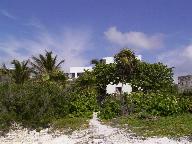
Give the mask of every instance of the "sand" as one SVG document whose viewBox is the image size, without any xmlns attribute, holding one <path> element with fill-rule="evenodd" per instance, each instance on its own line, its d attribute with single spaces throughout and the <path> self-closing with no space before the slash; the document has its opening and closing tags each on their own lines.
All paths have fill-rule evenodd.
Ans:
<svg viewBox="0 0 192 144">
<path fill-rule="evenodd" d="M 30 131 L 19 126 L 17 126 L 16 130 L 10 130 L 9 134 L 8 132 L 5 137 L 0 137 L 0 143 L 3 144 L 85 144 L 83 143 L 92 144 L 190 144 L 190 143 L 186 138 L 182 138 L 179 140 L 170 139 L 166 137 L 161 137 L 163 138 L 156 137 L 144 139 L 140 137 L 138 137 L 130 131 L 131 132 L 128 132 L 122 129 L 116 128 L 111 127 L 100 123 L 99 119 L 97 117 L 97 113 L 94 113 L 92 118 L 89 123 L 89 128 L 83 130 L 75 131 L 70 135 L 66 135 L 59 132 L 51 133 L 50 134 L 49 129 L 45 129 L 38 132 L 34 131 Z"/>
</svg>

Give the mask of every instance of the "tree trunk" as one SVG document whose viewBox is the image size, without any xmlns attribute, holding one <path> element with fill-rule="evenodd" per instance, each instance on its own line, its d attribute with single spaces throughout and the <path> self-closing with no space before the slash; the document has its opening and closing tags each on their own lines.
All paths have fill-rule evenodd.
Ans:
<svg viewBox="0 0 192 144">
<path fill-rule="evenodd" d="M 122 84 L 122 88 L 120 92 L 121 102 L 121 115 L 124 116 L 125 114 L 125 105 L 124 107 L 125 103 L 124 100 L 124 96 L 122 92 L 123 86 L 123 82 Z"/>
<path fill-rule="evenodd" d="M 100 88 L 99 90 L 99 94 L 97 98 L 97 99 L 99 106 L 101 106 L 103 101 L 104 101 L 104 100 L 106 96 L 106 87 L 104 88 Z"/>
</svg>

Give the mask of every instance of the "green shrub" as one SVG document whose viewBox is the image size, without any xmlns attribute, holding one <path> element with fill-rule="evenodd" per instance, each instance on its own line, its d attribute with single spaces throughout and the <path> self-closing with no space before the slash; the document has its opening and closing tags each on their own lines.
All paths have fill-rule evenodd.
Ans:
<svg viewBox="0 0 192 144">
<path fill-rule="evenodd" d="M 145 94 L 141 92 L 137 92 L 139 93 L 133 93 L 129 95 L 127 95 L 127 100 L 128 108 L 130 109 L 131 104 L 133 107 L 131 112 L 135 113 L 146 112 L 153 115 L 158 115 L 165 116 L 187 111 L 188 103 L 187 105 L 187 100 L 174 95 L 175 94 L 167 93 L 160 93 L 162 92 L 154 93 L 147 93 Z"/>
<path fill-rule="evenodd" d="M 92 87 L 88 88 L 84 88 L 82 89 L 78 87 L 77 87 L 71 92 L 69 92 L 70 100 L 70 116 L 73 117 L 91 117 L 93 112 L 98 110 L 97 97 L 97 93 L 96 89 Z"/>
<path fill-rule="evenodd" d="M 180 107 L 182 110 L 182 111 L 186 111 L 191 113 L 192 111 L 192 99 L 191 95 L 180 95 L 178 96 Z"/>
<path fill-rule="evenodd" d="M 68 86 L 70 87 L 64 89 L 62 84 L 59 83 L 46 81 L 42 82 L 31 82 L 33 81 L 22 84 L 24 85 L 12 84 L 0 84 L 0 124 L 1 122 L 0 128 L 3 129 L 5 125 L 10 127 L 11 122 L 15 121 L 22 124 L 27 127 L 37 128 L 40 127 L 48 127 L 52 120 L 61 118 L 70 117 L 91 117 L 93 112 L 97 110 L 98 108 L 96 97 L 97 95 L 96 89 L 91 87 L 87 88 L 83 88 L 72 86 Z"/>
<path fill-rule="evenodd" d="M 31 127 L 40 126 L 47 126 L 47 125 L 53 117 L 62 117 L 66 116 L 69 112 L 69 99 L 63 92 L 63 91 L 57 84 L 53 83 L 45 83 L 29 82 L 31 83 L 26 83 L 23 85 L 9 84 L 4 84 L 0 85 L 1 95 L 0 94 L 1 100 L 0 109 L 1 113 L 13 114 L 16 115 L 15 120 L 16 121 L 21 122 L 26 125 L 33 126 Z"/>
<path fill-rule="evenodd" d="M 110 95 L 110 96 L 107 97 L 102 105 L 100 109 L 99 117 L 102 119 L 110 119 L 114 118 L 118 116 L 120 116 L 121 110 L 121 104 L 120 100 L 115 97 L 114 97 Z"/>
<path fill-rule="evenodd" d="M 139 118 L 150 118 L 154 116 L 165 116 L 177 114 L 179 113 L 192 112 L 192 98 L 188 96 L 181 96 L 171 93 L 159 92 L 155 93 L 151 92 L 150 93 L 136 92 L 137 93 L 125 94 L 124 93 L 124 97 L 126 102 L 128 114 L 132 114 L 132 113 L 136 114 Z M 114 97 L 111 95 L 105 100 L 100 110 L 100 117 L 103 119 L 109 119 L 121 116 L 121 103 L 118 97 Z"/>
</svg>

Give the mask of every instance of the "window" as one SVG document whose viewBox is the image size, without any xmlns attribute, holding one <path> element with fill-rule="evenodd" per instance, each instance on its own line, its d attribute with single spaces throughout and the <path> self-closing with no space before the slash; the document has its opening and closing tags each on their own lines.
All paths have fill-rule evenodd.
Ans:
<svg viewBox="0 0 192 144">
<path fill-rule="evenodd" d="M 101 58 L 100 63 L 105 64 L 106 64 L 106 59 L 102 59 Z"/>
<path fill-rule="evenodd" d="M 75 78 L 75 73 L 71 73 L 71 78 Z"/>
<path fill-rule="evenodd" d="M 77 73 L 77 77 L 81 76 L 83 73 Z"/>
<path fill-rule="evenodd" d="M 116 92 L 117 94 L 121 94 L 122 92 L 122 87 L 116 87 Z"/>
</svg>

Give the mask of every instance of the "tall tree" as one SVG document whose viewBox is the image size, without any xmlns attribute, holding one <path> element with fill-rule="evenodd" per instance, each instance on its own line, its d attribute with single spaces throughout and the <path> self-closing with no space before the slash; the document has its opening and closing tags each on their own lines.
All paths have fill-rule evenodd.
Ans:
<svg viewBox="0 0 192 144">
<path fill-rule="evenodd" d="M 33 70 L 36 76 L 42 78 L 47 79 L 51 79 L 51 76 L 52 78 L 54 74 L 54 78 L 58 73 L 61 77 L 64 77 L 60 75 L 64 75 L 65 74 L 61 74 L 61 72 L 60 67 L 63 62 L 64 64 L 64 60 L 61 60 L 61 61 L 57 63 L 57 55 L 55 56 L 54 57 L 52 51 L 48 52 L 47 50 L 45 54 L 46 55 L 39 54 L 38 57 L 33 56 L 32 58 L 33 62 L 31 62 L 31 64 L 33 68 Z"/>
<path fill-rule="evenodd" d="M 125 49 L 121 50 L 118 54 L 116 54 L 114 58 L 115 58 L 116 68 L 116 83 L 117 83 L 121 82 L 122 84 L 122 88 L 124 83 L 125 85 L 127 82 L 131 82 L 131 79 L 133 75 L 137 65 L 138 60 L 136 58 L 134 52 L 133 52 L 129 49 Z M 126 110 L 124 97 L 122 93 L 120 93 L 122 106 L 122 113 L 123 115 L 126 114 Z"/>
<path fill-rule="evenodd" d="M 109 64 L 99 63 L 93 68 L 93 73 L 95 77 L 95 83 L 98 90 L 99 95 L 98 95 L 97 99 L 98 97 L 98 103 L 99 101 L 100 105 L 105 98 L 106 94 L 106 89 L 107 85 L 114 82 L 115 78 L 115 73 L 116 67 L 114 66 L 117 66 L 113 63 Z"/>
<path fill-rule="evenodd" d="M 17 84 L 22 84 L 27 80 L 30 78 L 31 69 L 28 66 L 28 61 L 23 61 L 21 62 L 17 60 L 14 60 L 10 63 L 14 65 L 14 68 L 10 70 L 11 69 L 7 69 L 5 65 L 4 66 L 5 73 L 9 75 L 13 81 Z"/>
<path fill-rule="evenodd" d="M 122 82 L 120 83 L 124 84 L 128 82 L 130 82 L 132 76 L 136 68 L 138 60 L 136 58 L 134 52 L 129 49 L 128 50 L 127 48 L 122 50 L 117 54 L 116 54 L 114 58 L 115 58 L 116 67 L 116 71 L 117 75 L 116 74 L 117 79 L 117 83 Z"/>
</svg>

